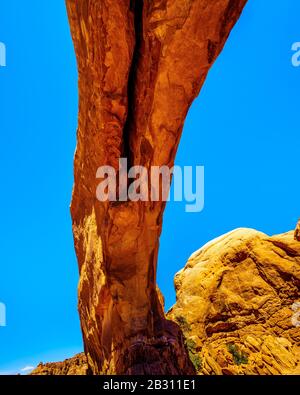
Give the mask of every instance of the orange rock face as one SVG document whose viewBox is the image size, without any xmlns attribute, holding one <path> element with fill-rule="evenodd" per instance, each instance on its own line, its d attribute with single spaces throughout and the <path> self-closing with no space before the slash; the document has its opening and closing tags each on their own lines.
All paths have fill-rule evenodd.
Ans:
<svg viewBox="0 0 300 395">
<path fill-rule="evenodd" d="M 187 351 L 197 373 L 201 375 L 236 375 L 240 374 L 259 375 L 300 374 L 300 243 L 294 239 L 292 231 L 284 234 L 271 237 L 251 229 L 237 229 L 207 244 L 191 256 L 184 269 L 177 274 L 175 279 L 177 302 L 167 314 L 168 318 L 178 323 L 184 335 Z M 31 374 L 42 375 L 90 374 L 84 353 L 62 362 L 41 364 Z M 140 357 L 146 358 L 142 347 Z M 162 304 L 164 299 L 157 290 Z"/>
<path fill-rule="evenodd" d="M 184 333 L 190 356 L 199 374 L 223 374 L 227 375 L 246 374 L 266 375 L 283 374 L 300 374 L 300 243 L 294 240 L 293 231 L 272 237 L 251 229 L 237 229 L 207 244 L 191 256 L 184 269 L 177 274 L 175 280 L 177 295 L 177 301 L 167 316 L 179 323 Z"/>
<path fill-rule="evenodd" d="M 71 208 L 75 246 L 80 270 L 79 307 L 83 336 L 88 363 L 93 373 L 152 374 L 189 374 L 195 371 L 187 355 L 181 332 L 176 324 L 165 319 L 156 289 L 156 268 L 159 239 L 165 202 L 99 202 L 96 198 L 97 179 L 96 172 L 100 166 L 111 165 L 117 170 L 119 158 L 127 158 L 130 165 L 142 165 L 147 168 L 164 165 L 172 167 L 187 112 L 193 100 L 199 93 L 209 69 L 222 49 L 247 0 L 66 0 L 78 65 L 79 81 L 79 115 L 76 152 L 74 165 L 75 181 Z"/>
<path fill-rule="evenodd" d="M 50 363 L 45 363 L 47 364 L 40 363 L 37 367 L 30 375 L 88 375 L 88 367 L 86 358 L 83 353 L 75 356 L 62 362 Z"/>
</svg>

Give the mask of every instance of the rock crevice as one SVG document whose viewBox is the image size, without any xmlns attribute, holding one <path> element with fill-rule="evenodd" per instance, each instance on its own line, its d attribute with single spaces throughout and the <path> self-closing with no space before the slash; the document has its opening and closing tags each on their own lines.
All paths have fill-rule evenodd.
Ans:
<svg viewBox="0 0 300 395">
<path fill-rule="evenodd" d="M 184 334 L 192 360 L 198 361 L 197 370 L 199 374 L 223 374 L 227 375 L 246 374 L 268 375 L 273 374 L 295 374 L 300 372 L 300 324 L 299 318 L 300 294 L 300 243 L 294 239 L 294 231 L 271 237 L 251 229 L 237 229 L 203 247 L 191 256 L 184 269 L 177 274 L 175 280 L 177 295 L 177 301 L 167 316 L 178 322 Z"/>
<path fill-rule="evenodd" d="M 165 202 L 99 202 L 96 198 L 97 183 L 96 172 L 100 166 L 112 166 L 118 171 L 119 160 L 123 155 L 129 159 L 130 165 L 142 165 L 149 170 L 153 166 L 173 166 L 176 152 L 187 112 L 192 102 L 200 91 L 210 67 L 222 49 L 231 30 L 243 9 L 247 0 L 119 0 L 66 0 L 71 30 L 77 58 L 79 81 L 79 112 L 76 153 L 74 163 L 74 186 L 71 209 L 75 247 L 80 271 L 79 296 L 79 310 L 86 354 L 90 369 L 95 374 L 105 373 L 150 374 L 191 374 L 195 371 L 188 357 L 179 327 L 165 318 L 156 290 L 156 270 L 159 239 Z"/>
</svg>

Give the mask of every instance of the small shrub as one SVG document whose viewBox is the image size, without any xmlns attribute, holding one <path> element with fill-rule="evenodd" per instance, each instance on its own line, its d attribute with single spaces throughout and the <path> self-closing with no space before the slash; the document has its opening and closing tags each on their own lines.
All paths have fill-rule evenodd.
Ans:
<svg viewBox="0 0 300 395">
<path fill-rule="evenodd" d="M 189 338 L 185 340 L 185 344 L 188 351 L 189 357 L 194 366 L 197 372 L 198 371 L 200 370 L 202 366 L 202 362 L 201 357 L 197 353 L 196 349 L 196 345 L 195 341 L 190 338 Z"/>
<path fill-rule="evenodd" d="M 196 345 L 195 341 L 190 338 L 185 340 L 185 344 L 188 350 L 192 352 L 194 352 L 196 347 Z"/>
<path fill-rule="evenodd" d="M 190 359 L 194 366 L 197 372 L 198 371 L 200 370 L 202 366 L 202 362 L 201 357 L 197 354 L 189 353 L 189 355 Z"/>
<path fill-rule="evenodd" d="M 188 332 L 192 329 L 191 328 L 189 324 L 184 316 L 176 316 L 175 319 L 178 324 L 183 332 Z"/>
</svg>

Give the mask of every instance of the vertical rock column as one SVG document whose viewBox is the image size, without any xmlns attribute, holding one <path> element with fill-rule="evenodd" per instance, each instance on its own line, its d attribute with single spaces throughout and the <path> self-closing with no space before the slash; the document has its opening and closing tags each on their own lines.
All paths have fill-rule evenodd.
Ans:
<svg viewBox="0 0 300 395">
<path fill-rule="evenodd" d="M 298 241 L 300 241 L 300 219 L 299 219 L 294 232 L 294 239 Z"/>
<path fill-rule="evenodd" d="M 161 201 L 155 202 L 99 202 L 96 197 L 97 180 L 96 171 L 100 166 L 109 165 L 118 170 L 120 157 L 126 157 L 130 166 L 142 165 L 149 169 L 153 166 L 173 166 L 176 152 L 187 112 L 193 100 L 198 94 L 211 66 L 223 47 L 230 32 L 241 12 L 247 0 L 66 0 L 71 30 L 77 57 L 79 80 L 79 116 L 74 170 L 75 178 L 71 209 L 74 238 L 80 273 L 79 294 L 79 310 L 86 354 L 91 372 L 95 374 L 108 373 L 131 374 L 193 374 L 194 369 L 187 355 L 180 330 L 173 322 L 166 320 L 156 290 L 156 270 L 158 249 L 165 203 Z"/>
</svg>

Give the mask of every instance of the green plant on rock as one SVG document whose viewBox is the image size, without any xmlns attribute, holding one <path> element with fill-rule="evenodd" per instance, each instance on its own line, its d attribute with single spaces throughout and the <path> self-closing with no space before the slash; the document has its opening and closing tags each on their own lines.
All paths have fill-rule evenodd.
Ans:
<svg viewBox="0 0 300 395">
<path fill-rule="evenodd" d="M 228 351 L 230 352 L 233 358 L 234 363 L 239 366 L 240 365 L 249 363 L 248 362 L 248 356 L 244 352 L 239 350 L 238 346 L 232 343 L 228 343 L 227 346 Z"/>
<path fill-rule="evenodd" d="M 193 352 L 195 352 L 196 346 L 196 345 L 195 341 L 190 338 L 189 338 L 185 340 L 185 344 L 188 350 L 188 351 Z"/>
<path fill-rule="evenodd" d="M 190 359 L 194 366 L 197 372 L 198 371 L 200 370 L 202 366 L 202 362 L 201 358 L 197 352 L 196 349 L 196 344 L 194 340 L 190 338 L 189 338 L 185 340 L 185 344 L 187 348 L 189 356 Z"/>
<path fill-rule="evenodd" d="M 202 367 L 202 361 L 201 357 L 197 354 L 193 354 L 189 353 L 189 355 L 190 359 L 194 366 L 196 370 L 197 373 Z"/>
<path fill-rule="evenodd" d="M 175 320 L 180 327 L 183 332 L 187 332 L 191 331 L 191 328 L 189 324 L 184 316 L 178 315 L 180 316 L 175 316 Z"/>
</svg>

